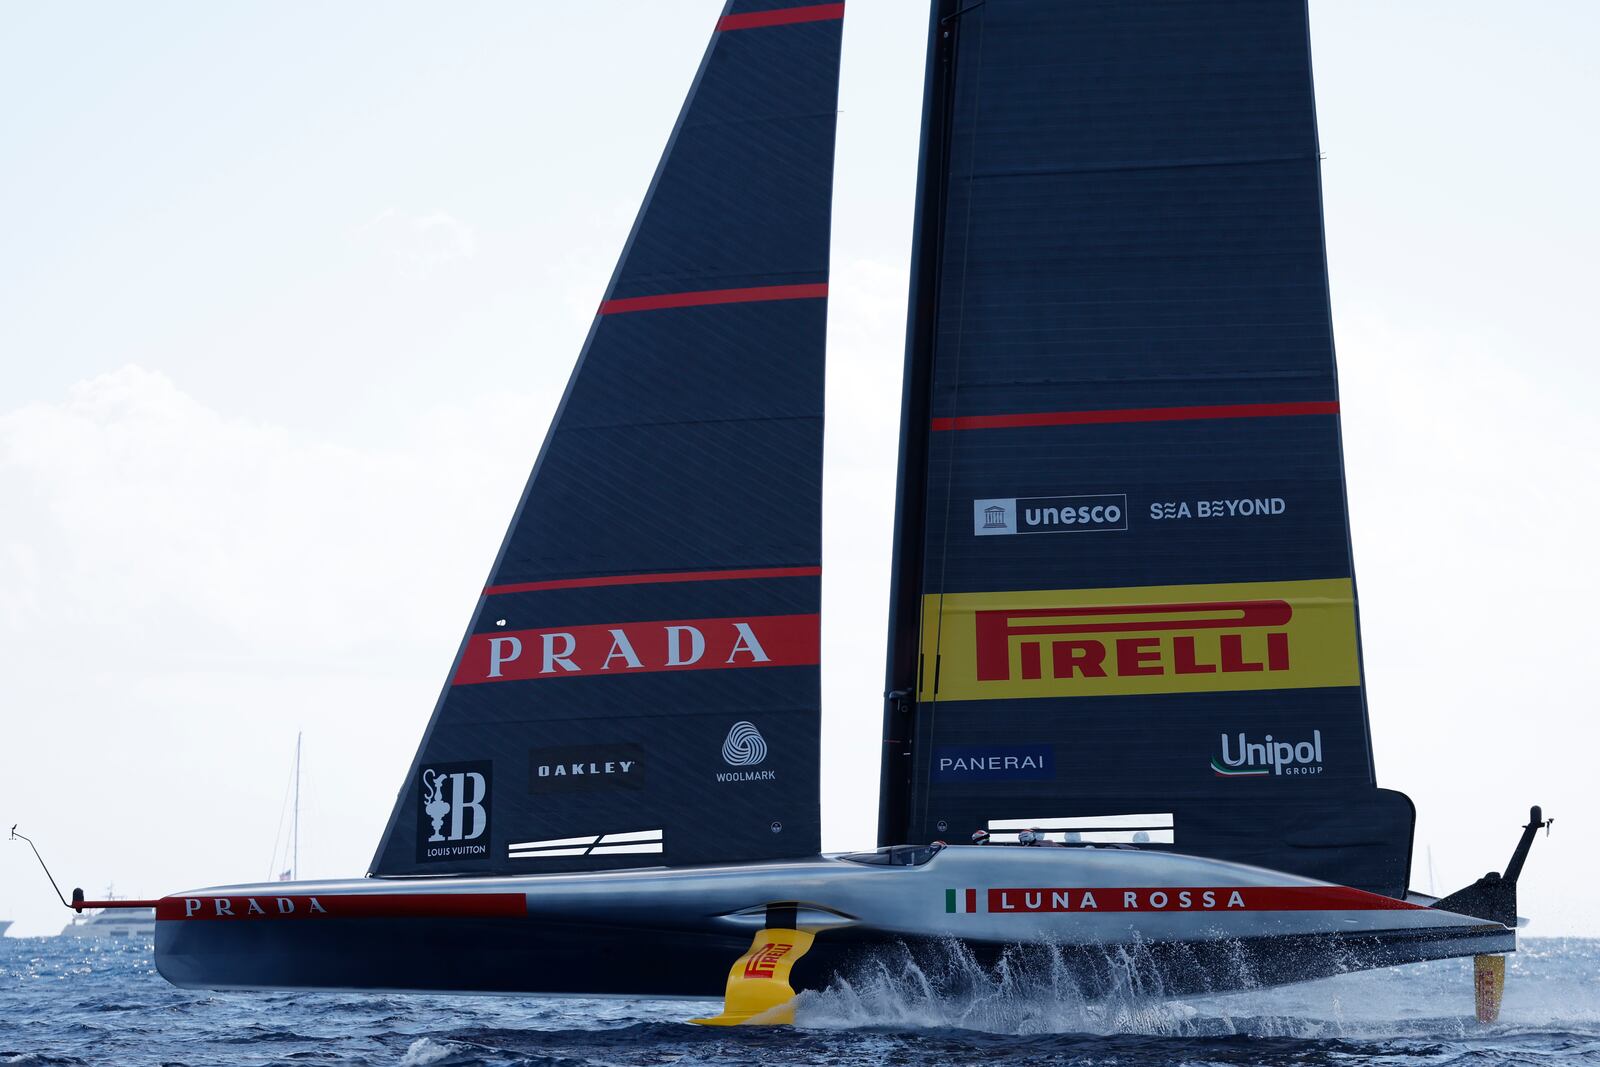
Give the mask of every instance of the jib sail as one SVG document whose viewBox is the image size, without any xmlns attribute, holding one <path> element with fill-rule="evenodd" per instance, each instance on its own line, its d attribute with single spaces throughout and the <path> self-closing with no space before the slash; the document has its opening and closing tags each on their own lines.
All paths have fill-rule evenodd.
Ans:
<svg viewBox="0 0 1600 1067">
<path fill-rule="evenodd" d="M 1184 851 L 1246 861 L 1391 892 L 1404 889 L 1413 813 L 1406 797 L 1376 789 L 1365 710 L 1345 497 L 1305 4 L 1289 1 L 937 0 L 929 58 L 905 396 L 881 832 L 883 842 L 965 837 L 976 826 L 1037 823 L 1090 834 L 1124 827 Z"/>
<path fill-rule="evenodd" d="M 824 351 L 832 168 L 843 5 L 731 0 L 720 20 L 607 291 L 374 859 L 375 875 L 548 871 L 812 855 L 819 847 L 818 781 L 820 510 Z"/>
</svg>

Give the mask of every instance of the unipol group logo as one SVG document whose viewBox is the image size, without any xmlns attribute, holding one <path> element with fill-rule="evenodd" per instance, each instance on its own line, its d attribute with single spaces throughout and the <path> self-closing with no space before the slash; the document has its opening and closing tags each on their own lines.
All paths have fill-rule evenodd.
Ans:
<svg viewBox="0 0 1600 1067">
<path fill-rule="evenodd" d="M 723 760 L 729 767 L 738 768 L 755 767 L 764 762 L 768 755 L 767 742 L 755 725 L 747 721 L 739 721 L 732 725 L 722 745 L 721 754 Z M 776 772 L 772 770 L 735 770 L 715 773 L 717 782 L 771 781 L 777 778 Z"/>
<path fill-rule="evenodd" d="M 982 699 L 1276 689 L 1357 685 L 1358 681 L 1352 586 L 1348 579 L 1177 587 L 944 594 L 924 598 L 924 660 L 940 662 L 941 671 L 925 673 L 921 699 Z"/>
<path fill-rule="evenodd" d="M 1220 735 L 1220 757 L 1212 757 L 1211 766 L 1216 776 L 1227 778 L 1263 778 L 1271 776 L 1295 776 L 1300 777 L 1320 775 L 1323 770 L 1322 739 L 1320 730 L 1313 729 L 1310 739 L 1294 741 L 1276 739 L 1269 733 L 1259 742 L 1251 741 L 1246 733 L 1240 732 L 1234 737 L 1224 734 Z"/>
<path fill-rule="evenodd" d="M 1074 496 L 1019 498 L 987 498 L 974 500 L 974 535 L 979 536 L 1128 530 L 1127 501 L 1124 493 Z"/>
<path fill-rule="evenodd" d="M 480 858 L 487 855 L 492 777 L 492 762 L 435 764 L 422 768 L 419 780 L 418 862 L 432 862 Z"/>
</svg>

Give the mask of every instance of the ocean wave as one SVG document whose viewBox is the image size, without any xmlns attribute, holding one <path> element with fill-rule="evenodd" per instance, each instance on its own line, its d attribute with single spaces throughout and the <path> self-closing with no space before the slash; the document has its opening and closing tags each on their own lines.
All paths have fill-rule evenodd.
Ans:
<svg viewBox="0 0 1600 1067">
<path fill-rule="evenodd" d="M 1114 980 L 1090 993 L 1046 946 L 1027 946 L 985 967 L 958 945 L 879 953 L 827 989 L 800 996 L 796 1028 L 706 1028 L 686 1024 L 710 1005 L 680 1001 L 324 993 L 213 993 L 173 989 L 147 967 L 147 953 L 89 952 L 66 944 L 0 942 L 0 1067 L 252 1064 L 399 1065 L 403 1067 L 649 1067 L 736 1063 L 741 1067 L 843 1063 L 936 1064 L 981 1060 L 985 1067 L 1033 1067 L 1037 1064 L 1273 1064 L 1376 1064 L 1385 1067 L 1440 1067 L 1457 1063 L 1600 1064 L 1600 941 L 1531 941 L 1510 961 L 1503 1021 L 1485 1028 L 1472 1019 L 1471 962 L 1459 960 L 1354 974 L 1299 985 L 1180 1000 L 1166 995 L 1138 952 L 1108 954 L 1103 965 Z"/>
</svg>

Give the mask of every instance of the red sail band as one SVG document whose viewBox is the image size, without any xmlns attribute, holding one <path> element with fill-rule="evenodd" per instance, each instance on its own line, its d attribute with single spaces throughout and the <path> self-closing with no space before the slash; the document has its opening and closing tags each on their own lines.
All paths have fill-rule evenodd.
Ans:
<svg viewBox="0 0 1600 1067">
<path fill-rule="evenodd" d="M 660 294 L 607 300 L 600 305 L 598 314 L 603 315 L 727 304 L 827 298 L 828 283 L 809 284 L 769 286 Z"/>
<path fill-rule="evenodd" d="M 718 21 L 717 29 L 722 32 L 843 19 L 845 4 L 841 2 L 798 6 L 767 11 L 732 14 L 723 17 Z"/>
<path fill-rule="evenodd" d="M 817 614 L 664 620 L 558 626 L 516 631 L 499 630 L 471 635 L 452 682 L 453 686 L 515 681 L 610 677 L 670 671 L 723 670 L 817 665 L 820 660 L 820 626 Z"/>
<path fill-rule="evenodd" d="M 688 572 L 671 572 L 558 579 L 488 586 L 483 594 L 490 596 L 514 593 L 597 587 L 671 583 L 803 577 L 818 577 L 822 573 L 819 566 L 799 567 L 752 568 Z"/>
<path fill-rule="evenodd" d="M 1214 405 L 1206 406 L 1043 412 L 945 417 L 933 418 L 931 428 L 934 432 L 950 431 L 1146 422 L 1275 417 L 1339 414 L 1338 401 L 1314 401 L 1258 404 Z"/>
</svg>

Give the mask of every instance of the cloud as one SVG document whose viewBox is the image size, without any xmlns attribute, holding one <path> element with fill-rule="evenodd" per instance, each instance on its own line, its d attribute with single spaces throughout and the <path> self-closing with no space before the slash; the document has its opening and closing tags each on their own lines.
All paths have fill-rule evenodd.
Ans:
<svg viewBox="0 0 1600 1067">
<path fill-rule="evenodd" d="M 454 263 L 472 258 L 479 249 L 475 229 L 448 212 L 438 211 L 417 215 L 388 208 L 360 230 L 380 243 L 394 260 L 397 271 L 404 277 L 416 279 L 425 278 Z"/>
<path fill-rule="evenodd" d="M 399 609 L 421 594 L 453 598 L 459 615 L 491 556 L 537 440 L 507 410 L 535 406 L 529 398 L 487 398 L 472 412 L 442 409 L 415 423 L 405 444 L 389 449 L 353 447 L 211 410 L 159 373 L 131 365 L 76 385 L 62 404 L 34 404 L 0 417 L 0 481 L 11 504 L 0 589 L 12 630 L 38 629 L 47 613 L 107 633 L 182 625 L 189 644 L 215 654 L 246 647 L 270 657 L 352 652 L 363 645 L 369 619 L 391 614 L 398 641 L 424 640 L 430 629 L 411 625 L 416 613 Z M 459 556 L 461 541 L 482 542 L 479 555 L 459 570 L 467 582 L 451 595 L 432 580 L 442 558 Z"/>
<path fill-rule="evenodd" d="M 356 446 L 215 410 L 152 369 L 129 366 L 77 384 L 58 402 L 38 402 L 0 415 L 0 698 L 8 733 L 0 755 L 6 815 L 70 855 L 60 876 L 96 887 L 113 874 L 126 892 L 156 891 L 263 876 L 294 732 L 306 728 L 308 759 L 323 806 L 308 829 L 307 874 L 361 874 L 503 533 L 554 400 L 502 393 L 417 416 L 391 445 Z M 51 912 L 32 897 L 5 902 L 38 933 L 48 928 Z M 6 883 L 32 886 L 34 872 L 19 870 Z"/>
</svg>

